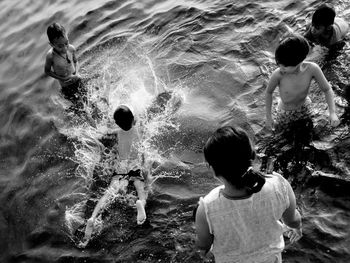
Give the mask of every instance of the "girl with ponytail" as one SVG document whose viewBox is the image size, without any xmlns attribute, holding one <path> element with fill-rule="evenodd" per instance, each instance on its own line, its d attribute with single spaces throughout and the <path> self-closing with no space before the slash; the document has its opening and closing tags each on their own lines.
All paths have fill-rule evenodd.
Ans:
<svg viewBox="0 0 350 263">
<path fill-rule="evenodd" d="M 205 253 L 211 249 L 217 263 L 222 262 L 259 262 L 263 263 L 272 262 L 276 263 L 281 262 L 281 253 L 284 247 L 283 232 L 283 223 L 293 229 L 290 236 L 292 243 L 301 237 L 301 218 L 299 213 L 296 209 L 295 195 L 289 183 L 280 175 L 276 173 L 266 176 L 252 168 L 252 163 L 255 158 L 255 154 L 248 136 L 242 129 L 226 126 L 217 130 L 208 140 L 204 148 L 205 160 L 213 170 L 215 175 L 223 184 L 213 189 L 210 193 L 200 200 L 196 215 L 197 246 Z"/>
</svg>

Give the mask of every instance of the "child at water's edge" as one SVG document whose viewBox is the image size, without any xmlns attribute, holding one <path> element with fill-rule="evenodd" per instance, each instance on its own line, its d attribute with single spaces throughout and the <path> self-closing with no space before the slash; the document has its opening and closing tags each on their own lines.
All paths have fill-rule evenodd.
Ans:
<svg viewBox="0 0 350 263">
<path fill-rule="evenodd" d="M 306 38 L 311 42 L 325 46 L 329 47 L 339 42 L 344 39 L 349 29 L 349 24 L 341 18 L 335 18 L 336 13 L 333 7 L 328 4 L 322 4 L 317 8 L 312 17 L 312 23 L 307 30 L 305 34 L 305 38 Z"/>
<path fill-rule="evenodd" d="M 200 200 L 196 215 L 196 221 L 197 245 L 203 254 L 211 250 L 215 257 L 215 262 L 281 262 L 281 253 L 284 247 L 282 218 L 284 223 L 292 229 L 289 235 L 291 242 L 297 241 L 302 235 L 300 214 L 296 209 L 295 195 L 288 181 L 280 175 L 275 173 L 269 176 L 265 176 L 251 167 L 255 154 L 247 135 L 242 129 L 226 126 L 217 130 L 208 140 L 204 148 L 205 160 L 213 170 L 215 175 L 223 184 L 213 189 L 210 193 Z"/>
<path fill-rule="evenodd" d="M 58 23 L 52 23 L 47 29 L 47 34 L 51 48 L 46 55 L 45 70 L 46 74 L 58 80 L 61 86 L 62 93 L 66 99 L 71 101 L 75 108 L 81 109 L 83 106 L 82 102 L 85 95 L 83 89 L 82 80 L 78 73 L 79 66 L 76 57 L 76 51 L 73 45 L 70 44 L 64 27 Z"/>
<path fill-rule="evenodd" d="M 275 59 L 278 67 L 271 75 L 268 86 L 266 90 L 266 127 L 271 130 L 274 125 L 271 112 L 272 104 L 272 95 L 276 87 L 279 86 L 280 99 L 277 110 L 277 119 L 276 128 L 280 131 L 287 128 L 290 123 L 299 119 L 308 118 L 311 116 L 311 101 L 308 95 L 311 82 L 313 78 L 318 84 L 320 88 L 324 93 L 328 106 L 330 122 L 332 126 L 336 126 L 340 123 L 335 111 L 334 96 L 332 88 L 326 79 L 322 71 L 318 65 L 312 62 L 304 61 L 309 52 L 309 45 L 304 37 L 296 35 L 292 35 L 282 40 L 277 48 L 275 54 Z"/>
<path fill-rule="evenodd" d="M 135 204 L 137 209 L 137 224 L 141 225 L 146 221 L 146 215 L 145 208 L 147 196 L 147 192 L 145 189 L 145 181 L 148 179 L 149 173 L 140 169 L 139 164 L 137 161 L 136 151 L 134 147 L 139 139 L 139 127 L 135 125 L 136 121 L 132 112 L 128 106 L 122 105 L 115 110 L 113 118 L 114 116 L 115 123 L 122 129 L 117 133 L 118 139 L 117 146 L 118 158 L 117 162 L 122 165 L 121 169 L 125 169 L 125 175 L 118 175 L 113 178 L 110 185 L 102 197 L 98 202 L 91 216 L 88 220 L 85 232 L 84 242 L 80 246 L 85 246 L 90 238 L 94 228 L 94 223 L 101 210 L 105 208 L 108 202 L 111 200 L 115 190 L 124 190 L 130 181 L 132 181 L 137 191 L 138 199 Z M 145 163 L 144 156 L 142 156 L 141 165 Z M 124 171 L 118 171 L 119 174 Z"/>
</svg>

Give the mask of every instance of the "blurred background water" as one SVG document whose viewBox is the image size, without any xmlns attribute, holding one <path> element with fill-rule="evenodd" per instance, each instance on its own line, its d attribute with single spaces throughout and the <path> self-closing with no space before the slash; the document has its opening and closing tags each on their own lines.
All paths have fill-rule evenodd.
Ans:
<svg viewBox="0 0 350 263">
<path fill-rule="evenodd" d="M 210 133 L 220 125 L 229 124 L 240 125 L 253 136 L 264 126 L 264 91 L 270 74 L 275 69 L 274 52 L 280 38 L 288 31 L 303 32 L 315 8 L 325 1 L 303 0 L 257 1 L 193 0 L 182 1 L 158 0 L 79 1 L 1 0 L 0 5 L 0 124 L 0 262 L 202 262 L 195 251 L 192 212 L 198 199 L 218 184 L 203 163 L 202 148 Z M 183 101 L 178 109 L 172 110 L 173 105 L 168 105 L 167 112 L 156 117 L 147 127 L 146 150 L 164 163 L 170 160 L 178 165 L 170 167 L 166 177 L 159 178 L 153 185 L 147 208 L 149 224 L 137 228 L 134 208 L 119 206 L 112 207 L 105 219 L 103 229 L 86 249 L 79 249 L 72 233 L 78 219 L 76 213 L 87 192 L 88 180 L 101 152 L 95 140 L 107 131 L 113 110 L 126 98 L 137 104 L 141 110 L 147 107 L 155 96 L 164 90 L 171 91 Z M 297 244 L 287 245 L 283 257 L 285 262 L 350 262 L 350 239 L 349 150 L 350 144 L 344 127 L 334 131 L 315 144 L 324 158 L 313 165 L 316 173 L 329 175 L 306 185 L 296 187 L 297 203 L 304 217 L 304 237 Z M 97 105 L 103 118 L 93 124 L 68 112 L 69 103 L 61 97 L 58 83 L 44 74 L 45 55 L 49 48 L 45 29 L 53 22 L 60 22 L 67 30 L 70 41 L 77 49 L 82 75 L 89 78 L 89 104 L 86 111 L 92 111 L 91 103 Z M 342 92 L 349 84 L 349 45 L 329 57 L 326 49 L 316 47 L 310 58 L 322 65 L 325 74 L 335 89 L 338 115 L 342 113 Z M 326 109 L 324 99 L 314 86 L 311 95 L 314 101 L 319 123 L 325 119 Z M 338 15 L 350 22 L 350 2 L 346 0 L 326 1 L 334 6 Z M 112 103 L 107 106 L 102 99 L 107 96 Z"/>
</svg>

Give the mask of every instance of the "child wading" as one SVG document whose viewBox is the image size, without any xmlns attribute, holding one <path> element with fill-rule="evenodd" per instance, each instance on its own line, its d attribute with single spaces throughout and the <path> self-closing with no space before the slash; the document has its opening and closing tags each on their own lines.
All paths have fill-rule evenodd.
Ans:
<svg viewBox="0 0 350 263">
<path fill-rule="evenodd" d="M 223 185 L 214 188 L 210 193 L 200 200 L 196 215 L 197 245 L 204 254 L 211 249 L 215 257 L 215 262 L 233 262 L 276 263 L 281 262 L 281 253 L 284 248 L 283 227 L 281 220 L 290 227 L 289 236 L 292 242 L 297 241 L 302 236 L 300 215 L 296 208 L 296 202 L 294 193 L 288 181 L 276 173 L 266 176 L 255 170 L 251 167 L 255 154 L 248 137 L 244 130 L 227 126 L 219 129 L 209 138 L 204 148 L 205 159 Z"/>
<path fill-rule="evenodd" d="M 349 24 L 344 20 L 340 18 L 336 18 L 336 13 L 333 7 L 328 4 L 322 4 L 317 8 L 312 17 L 312 23 L 309 27 L 305 35 L 305 36 L 310 42 L 328 47 L 330 47 L 335 44 L 343 40 L 349 30 Z"/>
<path fill-rule="evenodd" d="M 45 70 L 46 74 L 58 80 L 61 86 L 61 91 L 65 98 L 73 103 L 73 108 L 76 112 L 82 110 L 86 94 L 85 88 L 82 83 L 82 80 L 78 73 L 79 66 L 76 57 L 76 51 L 73 45 L 70 44 L 64 27 L 58 23 L 52 23 L 47 29 L 47 34 L 51 48 L 46 55 Z"/>
<path fill-rule="evenodd" d="M 304 37 L 296 35 L 292 35 L 282 40 L 277 48 L 275 54 L 275 58 L 278 68 L 272 74 L 266 92 L 266 127 L 270 130 L 274 127 L 279 132 L 287 130 L 293 122 L 303 119 L 308 119 L 312 116 L 311 112 L 312 104 L 308 96 L 310 85 L 312 80 L 316 81 L 320 89 L 323 91 L 328 107 L 330 122 L 333 127 L 339 125 L 339 120 L 335 112 L 334 95 L 331 86 L 328 82 L 319 66 L 312 62 L 304 61 L 309 52 L 309 47 L 308 43 Z M 277 120 L 275 125 L 271 114 L 272 102 L 272 94 L 277 86 L 279 90 L 280 99 L 277 110 Z"/>
</svg>

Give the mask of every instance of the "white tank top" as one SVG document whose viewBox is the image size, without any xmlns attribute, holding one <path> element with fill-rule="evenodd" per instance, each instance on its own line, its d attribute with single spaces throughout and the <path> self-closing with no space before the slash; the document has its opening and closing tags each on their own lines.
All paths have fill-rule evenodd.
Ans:
<svg viewBox="0 0 350 263">
<path fill-rule="evenodd" d="M 230 199 L 224 196 L 221 192 L 224 186 L 219 186 L 211 191 L 211 192 L 199 201 L 203 203 L 210 231 L 214 238 L 212 248 L 216 263 L 228 262 L 250 263 L 273 263 L 281 262 L 281 253 L 284 247 L 283 231 L 282 224 L 280 220 L 284 211 L 289 207 L 289 202 L 287 186 L 288 181 L 278 174 L 274 173 L 267 179 L 261 191 L 245 199 Z"/>
</svg>

